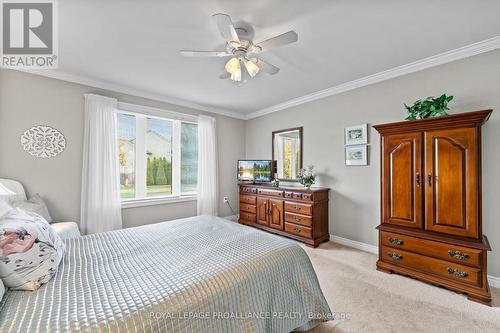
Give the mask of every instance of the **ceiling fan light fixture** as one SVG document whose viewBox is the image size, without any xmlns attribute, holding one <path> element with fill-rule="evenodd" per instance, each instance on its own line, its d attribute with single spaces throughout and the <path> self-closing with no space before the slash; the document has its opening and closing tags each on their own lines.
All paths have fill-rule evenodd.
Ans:
<svg viewBox="0 0 500 333">
<path fill-rule="evenodd" d="M 236 72 L 239 71 L 240 71 L 240 77 L 241 75 L 240 62 L 238 58 L 234 57 L 227 62 L 225 66 L 225 70 L 232 75 Z"/>
<path fill-rule="evenodd" d="M 254 60 L 246 60 L 245 62 L 245 66 L 249 74 L 252 78 L 256 76 L 259 73 L 260 69 L 256 64 Z"/>
<path fill-rule="evenodd" d="M 242 78 L 242 75 L 241 68 L 238 68 L 234 73 L 232 73 L 230 78 L 232 78 L 230 79 L 236 82 L 241 82 Z"/>
</svg>

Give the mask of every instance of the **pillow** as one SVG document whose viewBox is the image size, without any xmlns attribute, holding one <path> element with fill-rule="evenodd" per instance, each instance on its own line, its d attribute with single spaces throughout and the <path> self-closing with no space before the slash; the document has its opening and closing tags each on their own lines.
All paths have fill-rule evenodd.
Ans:
<svg viewBox="0 0 500 333">
<path fill-rule="evenodd" d="M 42 285 L 48 282 L 56 273 L 60 262 L 64 254 L 65 246 L 63 242 L 43 217 L 36 215 L 30 215 L 19 208 L 12 208 L 5 213 L 5 206 L 3 209 L 4 213 L 0 220 L 0 277 L 6 287 L 19 290 L 36 290 Z"/>
<path fill-rule="evenodd" d="M 17 201 L 11 202 L 11 206 L 16 208 L 20 208 L 24 211 L 30 213 L 34 213 L 39 215 L 43 217 L 48 223 L 52 223 L 52 219 L 50 215 L 47 207 L 45 203 L 39 194 L 34 194 L 36 195 L 31 196 L 29 200 L 25 201 Z"/>
</svg>

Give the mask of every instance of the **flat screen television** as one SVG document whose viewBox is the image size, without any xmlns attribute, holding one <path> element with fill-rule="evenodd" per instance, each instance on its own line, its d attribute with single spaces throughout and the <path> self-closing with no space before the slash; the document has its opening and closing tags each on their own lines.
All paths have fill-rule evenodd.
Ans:
<svg viewBox="0 0 500 333">
<path fill-rule="evenodd" d="M 237 171 L 237 177 L 238 181 L 251 181 L 257 183 L 271 182 L 273 180 L 272 173 L 272 160 L 238 160 Z"/>
</svg>

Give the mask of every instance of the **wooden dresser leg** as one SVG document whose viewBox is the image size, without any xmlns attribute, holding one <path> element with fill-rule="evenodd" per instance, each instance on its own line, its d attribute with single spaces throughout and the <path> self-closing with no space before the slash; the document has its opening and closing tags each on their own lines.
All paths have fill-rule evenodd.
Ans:
<svg viewBox="0 0 500 333">
<path fill-rule="evenodd" d="M 377 261 L 376 268 L 377 270 L 385 273 L 392 274 L 393 272 L 392 270 L 385 268 L 380 265 L 380 261 Z"/>
<path fill-rule="evenodd" d="M 480 303 L 486 305 L 491 306 L 491 296 L 482 296 L 478 295 L 468 294 L 468 300 Z"/>
</svg>

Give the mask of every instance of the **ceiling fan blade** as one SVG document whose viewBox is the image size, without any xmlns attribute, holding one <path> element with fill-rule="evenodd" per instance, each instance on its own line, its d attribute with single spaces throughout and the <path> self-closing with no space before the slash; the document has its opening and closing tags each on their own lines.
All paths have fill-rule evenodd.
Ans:
<svg viewBox="0 0 500 333">
<path fill-rule="evenodd" d="M 290 31 L 275 37 L 268 39 L 256 44 L 256 50 L 251 53 L 258 53 L 268 51 L 272 49 L 292 43 L 296 42 L 298 39 L 298 34 L 294 31 Z"/>
<path fill-rule="evenodd" d="M 185 50 L 181 50 L 180 53 L 182 56 L 189 57 L 227 57 L 233 55 L 224 51 L 203 51 Z"/>
<path fill-rule="evenodd" d="M 254 58 L 256 62 L 256 64 L 260 69 L 261 70 L 271 75 L 277 74 L 280 70 L 281 69 L 277 67 L 258 58 Z"/>
<path fill-rule="evenodd" d="M 229 15 L 219 13 L 212 15 L 223 38 L 228 42 L 234 41 L 238 42 L 240 41 L 233 24 Z"/>
<path fill-rule="evenodd" d="M 226 71 L 220 75 L 219 78 L 220 79 L 229 79 L 231 75 Z"/>
</svg>

